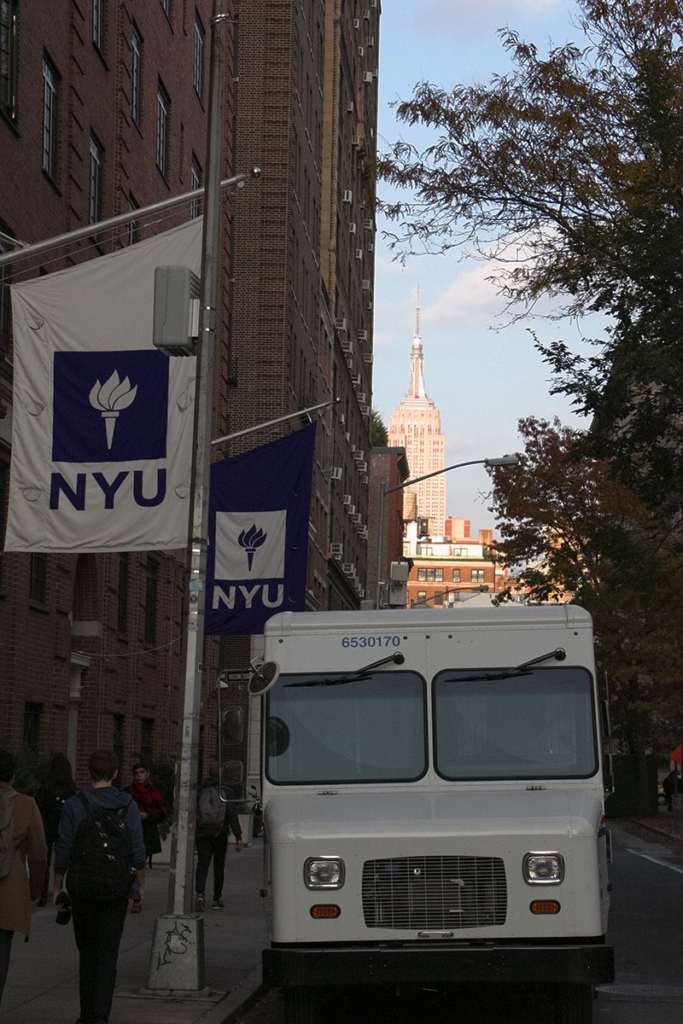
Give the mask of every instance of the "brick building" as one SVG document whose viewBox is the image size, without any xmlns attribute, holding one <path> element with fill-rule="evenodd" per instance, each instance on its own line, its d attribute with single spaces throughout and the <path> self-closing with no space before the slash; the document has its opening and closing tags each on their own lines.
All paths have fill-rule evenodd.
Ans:
<svg viewBox="0 0 683 1024">
<path fill-rule="evenodd" d="M 375 131 L 380 0 L 228 0 L 224 176 L 258 166 L 264 172 L 257 183 L 223 196 L 214 389 L 215 438 L 326 401 L 339 400 L 320 416 L 310 517 L 307 604 L 312 609 L 357 607 L 366 592 L 369 423 L 371 397 Z M 149 0 L 71 0 L 56 7 L 47 0 L 7 0 L 0 5 L 0 249 L 45 239 L 203 185 L 211 1 Z M 86 754 L 96 745 L 114 746 L 126 773 L 134 756 L 174 755 L 178 746 L 186 576 L 184 555 L 151 552 L 125 555 L 3 555 L 0 570 L 0 744 L 70 752 L 83 779 Z M 12 416 L 10 284 L 109 252 L 202 212 L 198 203 L 159 218 L 140 217 L 130 227 L 105 232 L 0 271 L 0 515 L 6 512 Z M 208 640 L 205 654 L 203 747 L 207 758 L 215 753 L 214 689 L 219 666 L 244 671 L 255 648 L 250 637 Z M 257 433 L 222 447 L 233 455 L 279 436 L 277 430 Z M 246 693 L 234 695 L 246 708 Z M 343 559 L 331 556 L 341 544 Z"/>
<path fill-rule="evenodd" d="M 208 40 L 211 0 L 186 5 L 170 0 L 71 0 L 58 6 L 48 0 L 9 0 L 0 6 L 0 37 L 3 59 L 0 71 L 0 250 L 11 250 L 16 238 L 26 243 L 40 241 L 195 188 L 202 184 L 208 84 Z M 0 566 L 0 744 L 16 748 L 23 744 L 39 753 L 67 750 L 83 779 L 87 755 L 96 745 L 116 748 L 126 778 L 134 757 L 175 753 L 178 742 L 185 598 L 185 557 L 147 551 L 143 554 L 83 555 L 3 554 Z M 0 311 L 0 516 L 6 511 L 12 416 L 12 347 L 9 284 L 60 269 L 127 245 L 200 212 L 197 205 L 173 213 L 65 245 L 2 269 Z M 221 292 L 221 323 L 227 320 L 227 282 Z M 208 644 L 209 663 L 217 665 L 217 643 Z M 229 30 L 228 76 L 232 82 L 232 34 Z M 225 248 L 229 247 L 228 197 L 225 208 Z M 219 399 L 215 426 L 220 429 L 224 416 Z M 231 167 L 230 146 L 225 145 L 225 172 Z"/>
<path fill-rule="evenodd" d="M 446 522 L 446 534 L 442 537 L 431 537 L 426 532 L 427 520 L 408 522 L 403 547 L 404 557 L 412 561 L 408 583 L 408 607 L 427 605 L 431 607 L 448 607 L 458 602 L 461 598 L 483 590 L 492 593 L 503 592 L 507 579 L 507 571 L 493 559 L 493 534 L 491 529 L 480 529 L 476 539 L 470 537 L 470 520 L 448 518 Z"/>
</svg>

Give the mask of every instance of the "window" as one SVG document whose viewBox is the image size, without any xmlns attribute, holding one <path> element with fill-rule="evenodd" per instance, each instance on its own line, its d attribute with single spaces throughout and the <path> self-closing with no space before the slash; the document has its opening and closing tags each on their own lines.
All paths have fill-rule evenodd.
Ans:
<svg viewBox="0 0 683 1024">
<path fill-rule="evenodd" d="M 16 118 L 17 54 L 17 18 L 18 0 L 0 0 L 0 110 L 13 122 Z"/>
<path fill-rule="evenodd" d="M 471 581 L 474 583 L 484 583 L 484 569 L 472 569 L 471 572 Z"/>
<path fill-rule="evenodd" d="M 146 763 L 152 759 L 153 755 L 153 747 L 152 743 L 154 720 L 147 718 L 141 718 L 141 731 L 140 750 L 141 760 Z"/>
<path fill-rule="evenodd" d="M 196 12 L 194 27 L 194 51 L 193 82 L 195 91 L 201 99 L 203 90 L 204 52 L 204 40 L 205 34 L 204 29 L 198 14 Z"/>
<path fill-rule="evenodd" d="M 145 613 L 144 626 L 144 643 L 154 645 L 156 638 L 157 612 L 159 562 L 153 558 L 148 558 L 146 570 Z"/>
<path fill-rule="evenodd" d="M 57 171 L 57 142 L 58 120 L 58 74 L 48 58 L 43 57 L 43 108 L 42 153 L 42 168 L 54 181 Z"/>
<path fill-rule="evenodd" d="M 90 136 L 90 165 L 89 188 L 89 224 L 97 224 L 102 218 L 102 171 L 103 151 L 95 135 Z"/>
<path fill-rule="evenodd" d="M 25 705 L 23 729 L 23 747 L 38 754 L 39 749 L 40 733 L 40 721 L 44 706 L 43 704 L 31 702 L 26 702 Z"/>
<path fill-rule="evenodd" d="M 193 155 L 191 166 L 190 175 L 190 188 L 193 192 L 201 187 L 201 181 L 202 173 L 201 166 Z M 190 216 L 192 219 L 197 218 L 200 214 L 200 198 L 191 199 L 190 206 Z"/>
<path fill-rule="evenodd" d="M 426 590 L 419 590 L 417 593 L 417 604 L 426 604 Z"/>
<path fill-rule="evenodd" d="M 128 244 L 132 245 L 136 243 L 140 240 L 139 223 L 137 220 L 131 220 L 128 225 Z M 139 208 L 139 204 L 131 194 L 130 194 L 128 208 L 131 211 Z"/>
<path fill-rule="evenodd" d="M 142 40 L 136 29 L 133 29 L 131 41 L 131 115 L 133 122 L 139 125 L 141 116 L 141 88 L 142 84 L 141 80 L 142 70 Z"/>
<path fill-rule="evenodd" d="M 316 679 L 327 682 L 331 673 L 282 675 L 268 695 L 268 778 L 277 784 L 354 783 L 388 780 L 397 781 L 421 778 L 426 769 L 426 728 L 424 683 L 416 673 L 375 670 L 360 681 L 339 674 L 340 686 L 316 685 Z M 297 688 L 296 682 L 307 684 Z"/>
<path fill-rule="evenodd" d="M 156 145 L 156 162 L 159 170 L 166 179 L 168 167 L 169 125 L 170 101 L 168 95 L 162 85 L 159 84 L 157 96 L 157 122 Z"/>
<path fill-rule="evenodd" d="M 586 669 L 538 667 L 516 678 L 513 671 L 504 679 L 505 670 L 446 670 L 435 677 L 433 688 L 435 731 L 435 767 L 441 776 L 451 779 L 503 779 L 589 777 L 597 770 L 596 742 L 593 715 L 592 679 Z"/>
<path fill-rule="evenodd" d="M 104 48 L 105 34 L 105 6 L 106 0 L 92 0 L 92 41 L 101 52 Z"/>
<path fill-rule="evenodd" d="M 461 570 L 458 568 L 452 570 L 452 578 L 453 582 L 461 582 Z"/>
<path fill-rule="evenodd" d="M 40 604 L 45 604 L 46 598 L 47 562 L 47 556 L 44 554 L 37 554 L 35 553 L 30 555 L 29 580 L 29 597 L 30 601 Z"/>
<path fill-rule="evenodd" d="M 442 606 L 444 602 L 444 591 L 437 591 L 433 597 L 433 602 L 435 606 Z"/>
<path fill-rule="evenodd" d="M 128 553 L 121 553 L 119 557 L 118 589 L 117 598 L 117 630 L 119 633 L 126 634 L 128 630 L 128 607 L 129 585 L 129 557 Z"/>
</svg>

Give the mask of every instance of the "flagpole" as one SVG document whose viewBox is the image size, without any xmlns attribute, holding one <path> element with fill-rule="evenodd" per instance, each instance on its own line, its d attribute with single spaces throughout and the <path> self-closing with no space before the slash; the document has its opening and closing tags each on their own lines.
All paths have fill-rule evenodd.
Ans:
<svg viewBox="0 0 683 1024">
<path fill-rule="evenodd" d="M 225 81 L 225 24 L 229 17 L 225 12 L 225 0 L 213 0 L 212 43 L 206 165 L 206 184 L 201 275 L 201 305 L 197 368 L 189 550 L 190 565 L 186 627 L 184 700 L 180 759 L 176 784 L 175 831 L 172 847 L 167 917 L 158 918 L 151 952 L 148 980 L 148 989 L 198 991 L 204 988 L 203 918 L 193 913 L 194 835 L 198 766 L 198 748 L 203 654 L 211 439 L 216 291 L 220 226 L 220 181 Z M 176 955 L 169 960 L 163 953 L 174 934 L 178 936 Z"/>
</svg>

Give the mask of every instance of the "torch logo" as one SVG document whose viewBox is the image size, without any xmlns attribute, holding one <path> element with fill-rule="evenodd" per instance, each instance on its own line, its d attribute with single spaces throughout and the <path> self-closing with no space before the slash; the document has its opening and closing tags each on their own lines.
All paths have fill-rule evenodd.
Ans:
<svg viewBox="0 0 683 1024">
<path fill-rule="evenodd" d="M 113 442 L 114 431 L 119 413 L 130 406 L 136 398 L 137 390 L 137 385 L 131 388 L 130 380 L 127 376 L 121 382 L 118 373 L 115 369 L 108 380 L 102 385 L 98 379 L 89 394 L 89 402 L 93 408 L 100 411 L 105 423 L 107 446 L 107 450 L 111 450 Z"/>
<path fill-rule="evenodd" d="M 238 537 L 238 544 L 246 551 L 248 562 L 248 569 L 250 573 L 252 569 L 253 558 L 256 550 L 264 544 L 267 538 L 268 534 L 254 524 L 247 530 L 243 530 Z"/>
</svg>

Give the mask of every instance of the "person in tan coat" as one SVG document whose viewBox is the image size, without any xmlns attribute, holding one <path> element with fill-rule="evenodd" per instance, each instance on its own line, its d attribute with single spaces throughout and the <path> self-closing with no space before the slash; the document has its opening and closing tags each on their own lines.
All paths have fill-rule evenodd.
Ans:
<svg viewBox="0 0 683 1024">
<path fill-rule="evenodd" d="M 0 1003 L 9 965 L 12 940 L 15 932 L 23 932 L 28 941 L 31 918 L 31 903 L 40 897 L 46 868 L 46 842 L 40 812 L 33 798 L 16 792 L 12 789 L 17 761 L 9 752 L 0 750 L 0 796 L 9 795 L 13 805 L 12 839 L 14 851 L 9 872 L 0 879 Z"/>
</svg>

